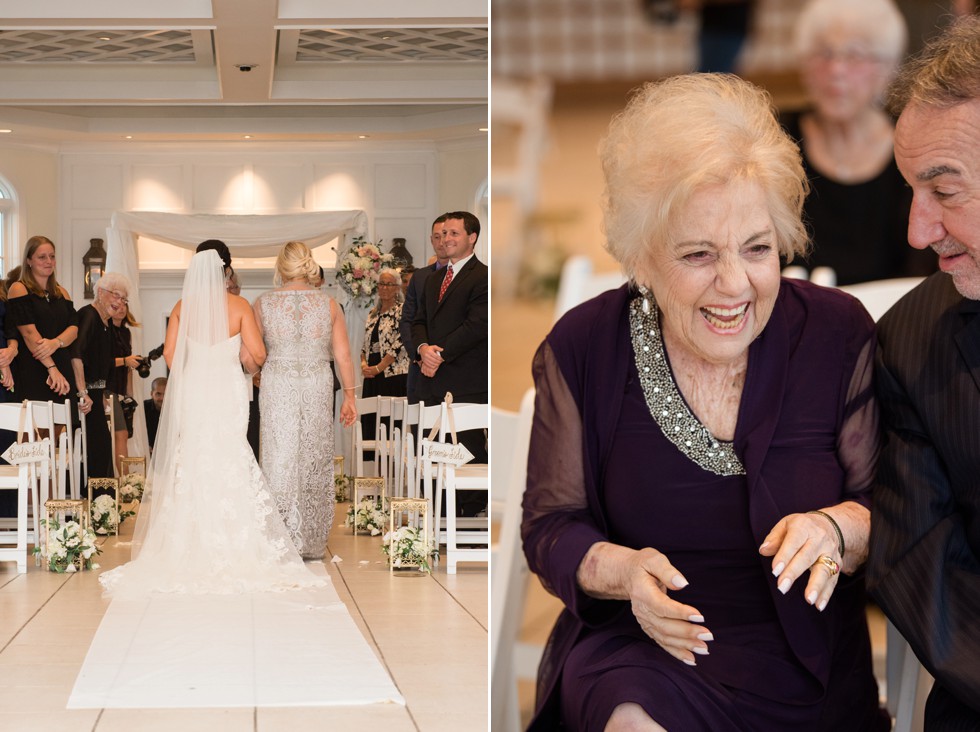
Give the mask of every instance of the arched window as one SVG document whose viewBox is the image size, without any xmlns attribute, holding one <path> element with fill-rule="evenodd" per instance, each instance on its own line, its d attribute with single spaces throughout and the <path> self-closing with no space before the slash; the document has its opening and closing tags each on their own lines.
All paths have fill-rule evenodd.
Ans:
<svg viewBox="0 0 980 732">
<path fill-rule="evenodd" d="M 14 254 L 14 223 L 16 202 L 11 189 L 4 180 L 0 178 L 0 277 L 4 276 L 8 270 Z"/>
</svg>

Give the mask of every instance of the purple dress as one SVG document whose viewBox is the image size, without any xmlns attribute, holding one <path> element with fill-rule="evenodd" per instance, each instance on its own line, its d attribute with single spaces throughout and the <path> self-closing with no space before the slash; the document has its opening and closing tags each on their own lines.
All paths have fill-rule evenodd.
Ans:
<svg viewBox="0 0 980 732">
<path fill-rule="evenodd" d="M 878 441 L 871 377 L 874 346 L 872 321 L 852 297 L 804 283 L 784 282 L 769 324 L 751 348 L 734 442 L 717 442 L 688 409 L 673 380 L 655 319 L 644 322 L 634 293 L 624 287 L 573 310 L 553 330 L 535 358 L 537 396 L 525 504 L 524 540 L 530 567 L 567 604 L 546 649 L 539 676 L 538 709 L 531 729 L 602 730 L 617 705 L 634 701 L 667 730 L 887 730 L 887 721 L 879 712 L 864 610 L 863 579 L 842 576 L 824 614 L 804 601 L 805 574 L 784 597 L 776 589 L 770 559 L 757 554 L 763 538 L 782 516 L 854 500 L 866 506 Z M 673 658 L 642 632 L 627 602 L 590 598 L 578 589 L 574 575 L 588 548 L 598 540 L 636 548 L 651 546 L 664 553 L 691 583 L 675 598 L 700 610 L 715 639 L 693 668 Z"/>
</svg>

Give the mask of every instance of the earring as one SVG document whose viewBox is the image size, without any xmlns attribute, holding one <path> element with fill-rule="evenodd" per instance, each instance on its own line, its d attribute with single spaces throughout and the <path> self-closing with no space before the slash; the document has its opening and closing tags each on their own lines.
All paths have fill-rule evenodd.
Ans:
<svg viewBox="0 0 980 732">
<path fill-rule="evenodd" d="M 641 285 L 637 287 L 643 298 L 641 307 L 642 311 L 645 315 L 649 315 L 651 310 L 650 302 L 649 298 L 650 294 L 650 290 L 645 286 Z"/>
</svg>

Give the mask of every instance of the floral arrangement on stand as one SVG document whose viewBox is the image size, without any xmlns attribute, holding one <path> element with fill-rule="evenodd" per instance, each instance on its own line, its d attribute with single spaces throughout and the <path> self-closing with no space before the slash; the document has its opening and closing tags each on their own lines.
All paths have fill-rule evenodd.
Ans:
<svg viewBox="0 0 980 732">
<path fill-rule="evenodd" d="M 91 509 L 92 526 L 96 534 L 103 535 L 117 532 L 119 526 L 127 517 L 135 515 L 135 511 L 119 511 L 116 506 L 116 502 L 113 496 L 106 494 L 95 497 L 92 502 Z"/>
<path fill-rule="evenodd" d="M 350 481 L 350 477 L 339 473 L 335 475 L 335 502 L 345 502 L 349 499 Z"/>
<path fill-rule="evenodd" d="M 42 519 L 41 524 L 48 526 L 48 541 L 46 553 L 40 545 L 35 547 L 34 554 L 45 557 L 49 570 L 59 573 L 70 573 L 83 569 L 97 569 L 99 565 L 93 563 L 93 557 L 101 553 L 101 549 L 96 544 L 96 535 L 91 528 L 82 529 L 76 520 L 68 521 L 62 526 L 55 520 Z"/>
<path fill-rule="evenodd" d="M 379 247 L 359 236 L 354 238 L 352 247 L 338 259 L 336 277 L 342 287 L 350 296 L 352 301 L 363 307 L 369 307 L 372 303 L 372 298 L 376 294 L 379 274 L 383 268 L 393 266 L 395 258 L 389 253 L 382 253 Z"/>
<path fill-rule="evenodd" d="M 409 567 L 417 567 L 420 572 L 431 572 L 429 560 L 436 553 L 432 545 L 425 541 L 424 533 L 420 528 L 409 526 L 401 526 L 393 532 L 389 532 L 384 535 L 382 550 L 389 560 L 394 568 Z"/>
<path fill-rule="evenodd" d="M 352 504 L 348 509 L 345 521 L 345 527 L 354 527 L 356 531 L 368 531 L 373 537 L 383 533 L 384 529 L 388 522 L 388 515 L 380 501 L 372 498 L 361 499 L 357 505 Z"/>
<path fill-rule="evenodd" d="M 125 503 L 129 503 L 141 501 L 144 493 L 146 481 L 145 476 L 139 473 L 128 473 L 121 478 L 119 482 L 119 488 L 120 502 Z"/>
</svg>

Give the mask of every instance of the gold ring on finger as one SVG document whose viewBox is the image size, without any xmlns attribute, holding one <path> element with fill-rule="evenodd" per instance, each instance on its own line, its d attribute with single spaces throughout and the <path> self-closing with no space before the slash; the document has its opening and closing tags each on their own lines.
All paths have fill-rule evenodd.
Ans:
<svg viewBox="0 0 980 732">
<path fill-rule="evenodd" d="M 832 577 L 838 574 L 840 570 L 840 564 L 828 555 L 820 555 L 813 566 L 821 565 L 827 569 Z"/>
</svg>

